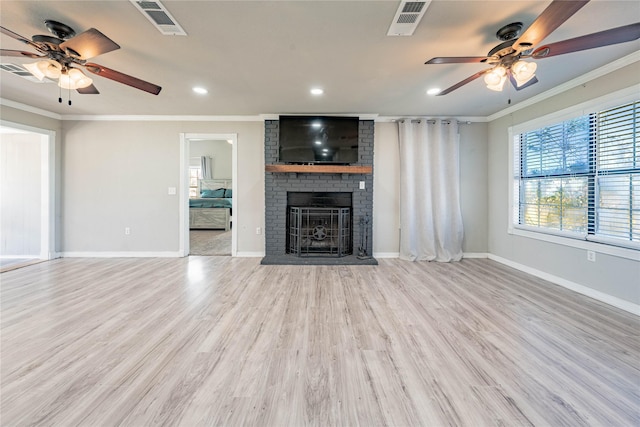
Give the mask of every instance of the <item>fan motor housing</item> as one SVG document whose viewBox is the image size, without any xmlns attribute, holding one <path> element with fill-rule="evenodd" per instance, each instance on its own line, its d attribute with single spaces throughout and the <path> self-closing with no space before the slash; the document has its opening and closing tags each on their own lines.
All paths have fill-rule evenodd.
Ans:
<svg viewBox="0 0 640 427">
<path fill-rule="evenodd" d="M 503 41 L 507 41 L 515 39 L 519 36 L 523 26 L 523 22 L 515 22 L 506 25 L 501 28 L 496 32 L 496 36 L 499 40 Z"/>
<path fill-rule="evenodd" d="M 53 34 L 58 38 L 64 40 L 75 36 L 76 34 L 72 28 L 65 24 L 52 20 L 45 20 L 45 25 L 49 31 Z"/>
</svg>

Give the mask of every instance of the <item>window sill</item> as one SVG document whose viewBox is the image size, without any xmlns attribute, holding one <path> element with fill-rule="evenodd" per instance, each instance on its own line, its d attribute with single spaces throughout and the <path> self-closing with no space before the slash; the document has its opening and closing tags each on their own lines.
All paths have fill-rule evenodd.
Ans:
<svg viewBox="0 0 640 427">
<path fill-rule="evenodd" d="M 611 245 L 609 244 L 575 238 L 537 231 L 511 226 L 508 231 L 508 234 L 539 240 L 560 245 L 586 250 L 595 251 L 595 252 L 636 261 L 640 261 L 640 250 Z"/>
</svg>

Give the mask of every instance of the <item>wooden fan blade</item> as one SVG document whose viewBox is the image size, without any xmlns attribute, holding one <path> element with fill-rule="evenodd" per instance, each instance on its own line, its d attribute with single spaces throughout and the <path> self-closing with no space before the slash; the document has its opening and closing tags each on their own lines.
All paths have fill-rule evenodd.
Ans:
<svg viewBox="0 0 640 427">
<path fill-rule="evenodd" d="M 155 95 L 158 95 L 162 88 L 156 85 L 131 76 L 125 74 L 108 68 L 94 63 L 88 63 L 84 66 L 89 72 L 115 81 Z"/>
<path fill-rule="evenodd" d="M 475 80 L 490 71 L 491 71 L 491 69 L 488 69 L 481 71 L 465 79 L 446 89 L 442 91 L 438 94 L 435 96 L 440 96 L 445 95 L 471 82 Z"/>
<path fill-rule="evenodd" d="M 556 29 L 586 4 L 590 0 L 554 0 L 517 40 L 513 45 L 513 48 L 518 51 L 522 51 L 530 49 L 539 43 Z"/>
<path fill-rule="evenodd" d="M 607 30 L 578 37 L 542 46 L 534 50 L 531 55 L 534 59 L 538 59 L 595 48 L 637 40 L 640 36 L 640 22 Z"/>
<path fill-rule="evenodd" d="M 18 57 L 39 58 L 45 58 L 45 56 L 43 56 L 28 52 L 15 50 L 1 49 L 0 50 L 0 56 L 11 56 Z"/>
<path fill-rule="evenodd" d="M 121 47 L 95 28 L 92 28 L 60 44 L 60 49 L 65 50 L 70 49 L 74 54 L 77 53 L 81 59 L 86 60 L 94 57 L 120 48 Z"/>
<path fill-rule="evenodd" d="M 444 64 L 465 63 L 479 63 L 486 62 L 487 57 L 435 57 L 424 63 L 427 64 Z"/>
<path fill-rule="evenodd" d="M 22 36 L 4 27 L 0 26 L 0 33 L 4 34 L 17 40 L 31 46 L 39 51 L 40 51 L 40 49 L 37 44 L 33 42 L 29 39 Z"/>
<path fill-rule="evenodd" d="M 81 94 L 98 94 L 100 93 L 94 85 L 93 84 L 87 87 L 77 89 L 77 92 Z"/>
</svg>

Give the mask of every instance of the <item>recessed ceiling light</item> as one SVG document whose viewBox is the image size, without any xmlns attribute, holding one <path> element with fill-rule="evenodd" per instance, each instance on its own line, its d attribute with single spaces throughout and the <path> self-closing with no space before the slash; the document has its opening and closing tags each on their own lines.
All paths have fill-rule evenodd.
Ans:
<svg viewBox="0 0 640 427">
<path fill-rule="evenodd" d="M 203 95 L 208 93 L 208 90 L 202 87 L 193 87 L 193 91 L 198 94 L 202 94 Z"/>
<path fill-rule="evenodd" d="M 441 89 L 439 88 L 432 88 L 428 90 L 427 89 L 427 94 L 430 95 L 436 95 L 441 92 Z"/>
<path fill-rule="evenodd" d="M 324 93 L 323 89 L 319 88 L 312 88 L 310 91 L 311 94 L 316 96 L 321 95 Z"/>
</svg>

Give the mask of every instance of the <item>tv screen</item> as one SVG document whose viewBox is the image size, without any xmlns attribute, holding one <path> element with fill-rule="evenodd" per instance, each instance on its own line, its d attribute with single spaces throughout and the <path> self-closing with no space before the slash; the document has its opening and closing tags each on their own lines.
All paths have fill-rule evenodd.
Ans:
<svg viewBox="0 0 640 427">
<path fill-rule="evenodd" d="M 285 163 L 315 163 L 350 164 L 358 162 L 358 143 L 359 117 L 300 116 L 279 116 L 279 161 Z"/>
</svg>

